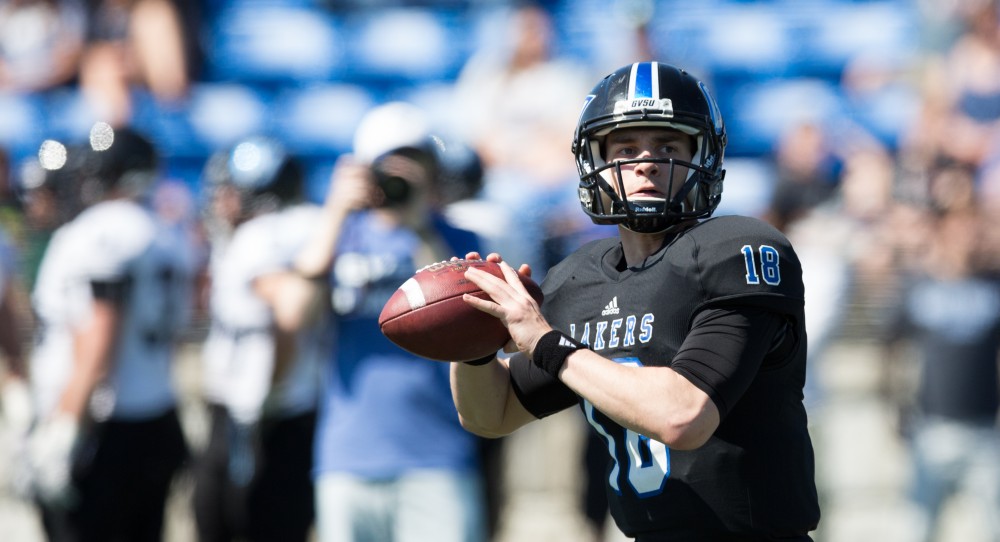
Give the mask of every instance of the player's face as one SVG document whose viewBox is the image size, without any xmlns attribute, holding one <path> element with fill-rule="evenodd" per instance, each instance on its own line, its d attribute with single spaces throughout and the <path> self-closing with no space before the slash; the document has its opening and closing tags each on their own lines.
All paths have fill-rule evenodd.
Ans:
<svg viewBox="0 0 1000 542">
<path fill-rule="evenodd" d="M 608 135 L 605 144 L 606 162 L 614 162 L 647 158 L 661 160 L 674 159 L 689 162 L 693 155 L 693 137 L 678 131 L 652 127 L 637 127 L 615 130 Z M 677 165 L 672 169 L 668 163 L 660 162 L 640 162 L 621 165 L 621 175 L 626 197 L 630 200 L 652 198 L 669 199 L 681 188 L 687 175 L 688 168 Z M 616 183 L 612 183 L 616 191 L 620 190 Z M 671 180 L 671 169 L 674 175 Z"/>
</svg>

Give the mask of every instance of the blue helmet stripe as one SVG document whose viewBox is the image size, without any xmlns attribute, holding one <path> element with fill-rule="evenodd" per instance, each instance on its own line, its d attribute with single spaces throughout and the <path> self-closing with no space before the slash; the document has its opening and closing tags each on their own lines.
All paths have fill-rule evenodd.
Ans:
<svg viewBox="0 0 1000 542">
<path fill-rule="evenodd" d="M 629 98 L 659 98 L 656 78 L 653 75 L 656 70 L 656 63 L 645 62 L 632 64 L 632 76 L 630 86 L 630 94 Z"/>
</svg>

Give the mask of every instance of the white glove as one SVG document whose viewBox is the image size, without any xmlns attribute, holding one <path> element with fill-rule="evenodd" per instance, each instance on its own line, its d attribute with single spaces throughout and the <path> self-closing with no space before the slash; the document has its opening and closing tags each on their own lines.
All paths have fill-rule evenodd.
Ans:
<svg viewBox="0 0 1000 542">
<path fill-rule="evenodd" d="M 28 461 L 34 493 L 43 503 L 54 505 L 65 505 L 71 503 L 74 496 L 71 484 L 71 471 L 74 449 L 77 442 L 79 430 L 77 422 L 68 416 L 56 416 L 36 427 L 29 438 L 28 450 L 29 454 Z"/>
<path fill-rule="evenodd" d="M 34 417 L 32 401 L 27 383 L 22 378 L 7 378 L 0 390 L 0 406 L 2 410 L 6 426 L 17 438 L 28 434 Z"/>
<path fill-rule="evenodd" d="M 9 435 L 9 441 L 11 448 L 9 457 L 12 465 L 9 481 L 11 490 L 13 494 L 23 499 L 28 500 L 34 496 L 33 484 L 29 460 L 30 454 L 28 447 L 29 434 L 34 419 L 32 403 L 27 383 L 22 378 L 8 378 L 0 391 L 0 408 L 2 412 L 6 431 Z"/>
</svg>

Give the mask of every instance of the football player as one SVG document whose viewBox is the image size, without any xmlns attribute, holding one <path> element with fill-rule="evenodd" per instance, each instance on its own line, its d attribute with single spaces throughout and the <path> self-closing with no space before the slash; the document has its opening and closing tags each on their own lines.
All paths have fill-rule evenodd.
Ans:
<svg viewBox="0 0 1000 542">
<path fill-rule="evenodd" d="M 161 539 L 165 501 L 174 474 L 186 457 L 187 449 L 177 414 L 172 371 L 176 339 L 187 324 L 194 266 L 191 247 L 176 231 L 161 224 L 141 202 L 158 175 L 158 154 L 151 141 L 133 130 L 100 123 L 92 129 L 85 164 L 78 169 L 78 182 L 89 204 L 75 219 L 58 229 L 47 248 L 33 293 L 33 306 L 39 318 L 39 333 L 32 359 L 32 384 L 40 419 L 31 436 L 29 461 L 36 495 L 41 504 L 44 526 L 51 540 Z"/>
<path fill-rule="evenodd" d="M 516 271 L 503 261 L 506 281 L 471 269 L 465 274 L 491 296 L 485 300 L 466 295 L 466 302 L 501 319 L 509 329 L 516 354 L 506 361 L 493 357 L 452 365 L 452 394 L 465 428 L 484 436 L 500 436 L 577 403 L 608 449 L 605 477 L 612 515 L 623 533 L 639 541 L 809 540 L 819 520 L 813 453 L 803 401 L 806 352 L 801 268 L 793 248 L 781 233 L 758 219 L 737 216 L 711 217 L 722 196 L 726 132 L 720 112 L 706 85 L 682 69 L 656 62 L 640 62 L 619 69 L 601 80 L 586 98 L 572 145 L 580 175 L 579 196 L 583 211 L 599 224 L 617 224 L 619 236 L 587 243 L 547 273 L 542 285 L 545 297 L 541 307 L 526 293 L 515 273 L 531 273 L 524 264 Z"/>
<path fill-rule="evenodd" d="M 320 207 L 303 200 L 303 167 L 277 140 L 253 136 L 215 154 L 206 165 L 204 179 L 209 191 L 213 230 L 209 301 L 211 325 L 203 350 L 203 391 L 212 418 L 208 444 L 195 467 L 194 513 L 200 541 L 269 540 L 306 541 L 313 520 L 312 447 L 319 390 L 319 366 L 329 351 L 322 300 L 326 300 L 324 274 L 307 278 L 294 267 L 299 252 L 308 244 L 319 224 Z M 223 232 L 232 228 L 231 238 Z"/>
</svg>

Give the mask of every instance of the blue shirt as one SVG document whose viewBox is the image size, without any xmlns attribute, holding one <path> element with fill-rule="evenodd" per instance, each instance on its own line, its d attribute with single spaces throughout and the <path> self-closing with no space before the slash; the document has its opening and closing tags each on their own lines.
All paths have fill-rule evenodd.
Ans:
<svg viewBox="0 0 1000 542">
<path fill-rule="evenodd" d="M 461 428 L 451 396 L 449 381 L 449 364 L 419 358 L 401 349 L 387 339 L 379 330 L 378 317 L 383 306 L 397 288 L 417 271 L 414 254 L 420 244 L 417 234 L 407 229 L 387 226 L 368 213 L 352 215 L 345 225 L 332 275 L 333 285 L 332 303 L 336 330 L 334 351 L 326 370 L 316 444 L 316 474 L 343 472 L 374 479 L 392 478 L 412 469 L 427 468 L 462 470 L 476 467 L 477 438 Z M 479 239 L 470 232 L 453 227 L 436 217 L 433 225 L 454 255 L 461 256 L 470 251 L 479 250 Z"/>
</svg>

